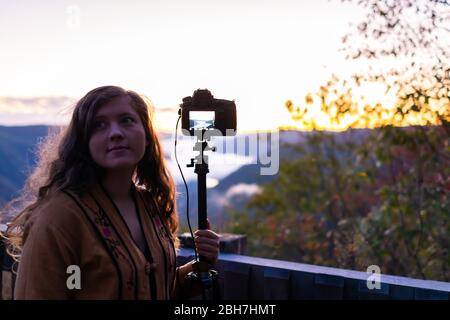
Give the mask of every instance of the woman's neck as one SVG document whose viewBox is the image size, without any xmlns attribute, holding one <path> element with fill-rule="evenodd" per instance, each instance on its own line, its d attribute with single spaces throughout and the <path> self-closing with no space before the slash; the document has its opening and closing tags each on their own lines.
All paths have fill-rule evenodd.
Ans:
<svg viewBox="0 0 450 320">
<path fill-rule="evenodd" d="M 122 171 L 117 170 L 113 171 L 109 171 L 102 180 L 102 184 L 105 188 L 113 200 L 117 201 L 121 201 L 130 199 L 131 194 L 132 176 L 133 172 L 127 171 Z"/>
</svg>

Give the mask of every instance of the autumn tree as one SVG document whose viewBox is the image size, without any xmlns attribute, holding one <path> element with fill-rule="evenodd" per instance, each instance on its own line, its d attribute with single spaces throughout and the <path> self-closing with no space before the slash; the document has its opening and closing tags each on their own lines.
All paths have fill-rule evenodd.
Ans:
<svg viewBox="0 0 450 320">
<path fill-rule="evenodd" d="M 450 7 L 447 1 L 370 1 L 353 2 L 366 9 L 367 15 L 356 27 L 343 37 L 343 50 L 348 60 L 361 67 L 348 78 L 335 75 L 315 92 L 307 95 L 303 105 L 287 100 L 286 107 L 296 121 L 314 130 L 302 146 L 290 146 L 298 155 L 282 161 L 278 178 L 263 188 L 262 192 L 249 201 L 246 212 L 234 212 L 232 230 L 247 233 L 254 254 L 304 262 L 364 270 L 368 265 L 377 264 L 384 273 L 439 280 L 450 281 L 450 221 L 450 130 L 449 75 Z M 395 92 L 395 105 L 387 106 L 379 102 L 369 103 L 354 94 L 355 89 L 371 83 L 380 83 L 385 86 L 385 93 Z M 310 112 L 312 108 L 319 108 L 337 128 L 376 128 L 368 132 L 351 129 L 344 133 L 338 134 L 321 131 Z"/>
</svg>

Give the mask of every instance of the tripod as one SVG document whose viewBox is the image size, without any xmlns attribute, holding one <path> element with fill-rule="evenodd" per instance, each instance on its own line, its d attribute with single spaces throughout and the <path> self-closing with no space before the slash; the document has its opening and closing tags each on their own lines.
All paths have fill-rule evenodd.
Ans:
<svg viewBox="0 0 450 320">
<path fill-rule="evenodd" d="M 220 293 L 218 279 L 218 272 L 211 269 L 210 265 L 203 256 L 199 256 L 199 259 L 192 264 L 193 270 L 186 277 L 185 286 L 183 296 L 193 300 L 213 300 L 220 299 Z M 200 135 L 197 135 L 197 141 L 193 150 L 201 153 L 194 158 L 191 158 L 191 163 L 187 167 L 195 167 L 194 171 L 197 175 L 198 207 L 198 229 L 207 229 L 207 209 L 206 186 L 206 175 L 209 171 L 208 164 L 208 157 L 203 153 L 206 151 L 216 152 L 215 147 L 209 147 L 207 141 L 211 137 L 203 137 L 206 130 L 201 130 Z"/>
</svg>

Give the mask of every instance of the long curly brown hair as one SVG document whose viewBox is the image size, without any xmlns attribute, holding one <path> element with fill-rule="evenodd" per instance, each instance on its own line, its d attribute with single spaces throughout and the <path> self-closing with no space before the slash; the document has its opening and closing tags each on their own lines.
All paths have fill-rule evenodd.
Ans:
<svg viewBox="0 0 450 320">
<path fill-rule="evenodd" d="M 154 109 L 150 100 L 134 92 L 115 86 L 103 86 L 92 90 L 79 100 L 75 106 L 70 124 L 55 134 L 50 134 L 38 147 L 38 164 L 27 180 L 20 196 L 9 203 L 3 211 L 14 216 L 4 236 L 8 242 L 8 252 L 16 261 L 20 259 L 21 252 L 28 233 L 27 223 L 38 207 L 53 194 L 62 190 L 70 190 L 80 194 L 92 187 L 106 172 L 94 162 L 89 151 L 89 141 L 93 127 L 93 120 L 97 110 L 103 105 L 116 98 L 126 96 L 130 98 L 132 106 L 140 117 L 145 130 L 146 139 L 148 143 L 143 157 L 137 165 L 133 178 L 135 185 L 149 191 L 161 210 L 161 216 L 165 218 L 170 228 L 173 239 L 177 248 L 179 243 L 176 234 L 178 227 L 178 215 L 176 211 L 175 192 L 175 184 L 165 164 L 164 155 L 158 136 L 153 127 L 152 122 Z"/>
</svg>

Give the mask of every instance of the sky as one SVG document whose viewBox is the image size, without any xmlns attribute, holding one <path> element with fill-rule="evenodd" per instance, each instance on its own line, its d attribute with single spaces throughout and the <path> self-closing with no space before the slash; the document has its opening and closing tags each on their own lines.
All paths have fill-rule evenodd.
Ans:
<svg viewBox="0 0 450 320">
<path fill-rule="evenodd" d="M 317 0 L 313 1 L 293 0 L 230 0 L 226 1 L 212 0 L 92 1 L 0 0 L 0 125 L 47 124 L 67 124 L 73 104 L 86 93 L 95 87 L 112 84 L 136 91 L 149 97 L 155 106 L 157 126 L 163 129 L 174 128 L 178 109 L 183 97 L 190 95 L 198 88 L 208 88 L 216 98 L 236 100 L 239 130 L 267 130 L 294 124 L 284 106 L 285 100 L 302 101 L 308 92 L 316 91 L 332 73 L 347 68 L 344 59 L 339 50 L 341 37 L 349 30 L 349 23 L 357 21 L 362 13 L 350 4 L 343 4 L 339 1 Z"/>
</svg>

